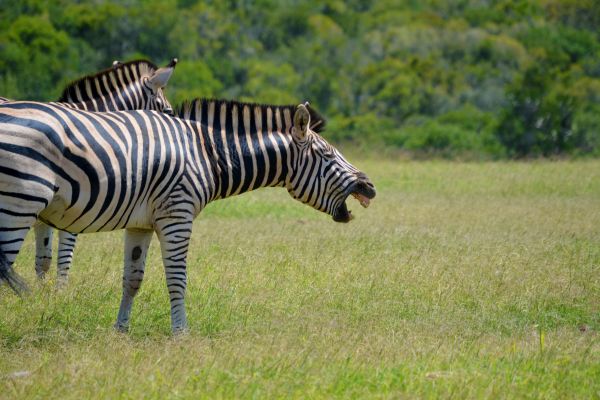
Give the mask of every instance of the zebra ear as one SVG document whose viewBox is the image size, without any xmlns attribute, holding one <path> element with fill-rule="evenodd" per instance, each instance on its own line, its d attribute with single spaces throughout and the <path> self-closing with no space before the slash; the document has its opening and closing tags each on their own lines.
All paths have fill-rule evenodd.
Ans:
<svg viewBox="0 0 600 400">
<path fill-rule="evenodd" d="M 154 91 L 155 91 L 166 86 L 170 78 L 174 71 L 175 65 L 161 68 L 155 71 L 153 75 L 149 78 L 148 82 L 152 87 Z"/>
<path fill-rule="evenodd" d="M 293 127 L 292 132 L 298 139 L 303 140 L 308 133 L 308 129 L 310 125 L 310 114 L 308 110 L 304 104 L 300 104 L 297 108 L 293 120 Z"/>
</svg>

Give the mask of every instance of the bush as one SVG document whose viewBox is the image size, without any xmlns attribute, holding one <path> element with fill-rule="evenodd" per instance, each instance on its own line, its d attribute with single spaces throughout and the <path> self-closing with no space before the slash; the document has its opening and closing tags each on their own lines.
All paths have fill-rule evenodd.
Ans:
<svg viewBox="0 0 600 400">
<path fill-rule="evenodd" d="M 484 132 L 477 132 L 456 124 L 446 123 L 435 120 L 431 120 L 422 125 L 408 126 L 398 131 L 397 130 L 395 135 L 386 137 L 389 142 L 398 145 L 402 148 L 416 154 L 440 156 L 448 158 L 461 157 L 475 158 L 484 157 L 496 158 L 502 155 L 502 148 L 493 142 L 492 138 Z"/>
<path fill-rule="evenodd" d="M 383 147 L 405 151 L 418 156 L 462 157 L 475 158 L 499 158 L 505 155 L 504 149 L 494 134 L 496 129 L 497 122 L 493 114 L 482 111 L 473 106 L 469 105 L 441 115 L 436 118 L 418 116 L 409 117 L 403 125 L 399 125 L 392 119 L 378 116 L 374 113 L 367 113 L 363 115 L 344 118 L 336 118 L 329 122 L 329 127 L 325 135 L 327 139 L 337 143 L 353 143 L 365 148 L 379 149 Z"/>
</svg>

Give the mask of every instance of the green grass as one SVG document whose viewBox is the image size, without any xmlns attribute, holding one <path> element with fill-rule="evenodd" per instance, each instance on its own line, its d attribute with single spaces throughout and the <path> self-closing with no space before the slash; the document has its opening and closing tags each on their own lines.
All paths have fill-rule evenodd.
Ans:
<svg viewBox="0 0 600 400">
<path fill-rule="evenodd" d="M 352 200 L 348 202 L 357 218 L 349 224 L 340 224 L 290 199 L 283 189 L 266 189 L 210 205 L 197 221 L 188 260 L 189 280 L 187 302 L 190 335 L 171 338 L 168 300 L 158 246 L 152 243 L 145 279 L 134 308 L 129 336 L 112 331 L 120 299 L 122 232 L 81 236 L 68 289 L 56 292 L 52 281 L 34 286 L 32 295 L 22 300 L 0 287 L 0 398 L 310 398 L 600 398 L 600 161 L 465 164 L 436 161 L 419 163 L 364 160 L 356 165 L 368 173 L 378 188 L 378 196 L 367 211 Z M 17 262 L 17 270 L 33 284 L 33 242 L 30 236 Z"/>
</svg>

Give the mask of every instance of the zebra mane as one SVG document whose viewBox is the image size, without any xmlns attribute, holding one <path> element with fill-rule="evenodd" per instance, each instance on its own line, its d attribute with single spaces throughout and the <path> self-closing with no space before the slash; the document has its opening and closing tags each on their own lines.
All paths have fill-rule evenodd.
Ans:
<svg viewBox="0 0 600 400">
<path fill-rule="evenodd" d="M 67 102 L 69 99 L 74 97 L 77 88 L 79 88 L 82 95 L 85 95 L 85 89 L 87 82 L 91 83 L 95 81 L 120 70 L 124 71 L 128 69 L 130 70 L 136 68 L 139 70 L 140 75 L 151 73 L 158 69 L 158 68 L 155 64 L 148 60 L 142 59 L 116 64 L 108 68 L 93 74 L 88 75 L 71 82 L 71 83 L 66 86 L 57 102 Z M 91 100 L 86 98 L 84 101 Z"/>
<path fill-rule="evenodd" d="M 196 106 L 199 102 L 203 109 L 211 103 L 215 105 L 215 109 L 220 108 L 224 103 L 229 108 L 236 106 L 240 109 L 246 106 L 253 110 L 259 107 L 264 114 L 269 107 L 273 110 L 278 109 L 282 111 L 286 109 L 290 111 L 290 115 L 294 115 L 297 105 L 275 105 L 247 102 L 242 102 L 234 100 L 207 98 L 197 98 L 192 100 L 186 100 L 175 108 L 175 115 L 185 119 L 194 119 Z M 316 133 L 320 133 L 324 131 L 327 123 L 326 119 L 310 105 L 306 105 L 306 107 L 309 112 L 311 119 L 310 129 Z"/>
</svg>

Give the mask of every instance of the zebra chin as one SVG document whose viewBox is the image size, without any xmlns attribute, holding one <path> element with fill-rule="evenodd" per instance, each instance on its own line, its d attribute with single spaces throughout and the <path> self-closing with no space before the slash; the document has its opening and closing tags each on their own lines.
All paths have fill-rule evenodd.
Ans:
<svg viewBox="0 0 600 400">
<path fill-rule="evenodd" d="M 351 212 L 346 205 L 346 201 L 351 195 L 358 200 L 362 207 L 367 208 L 370 204 L 370 200 L 374 198 L 376 194 L 376 190 L 370 181 L 366 180 L 362 180 L 357 182 L 349 187 L 345 193 L 344 198 L 340 205 L 336 208 L 332 214 L 332 217 L 335 222 L 347 223 L 354 218 Z"/>
</svg>

